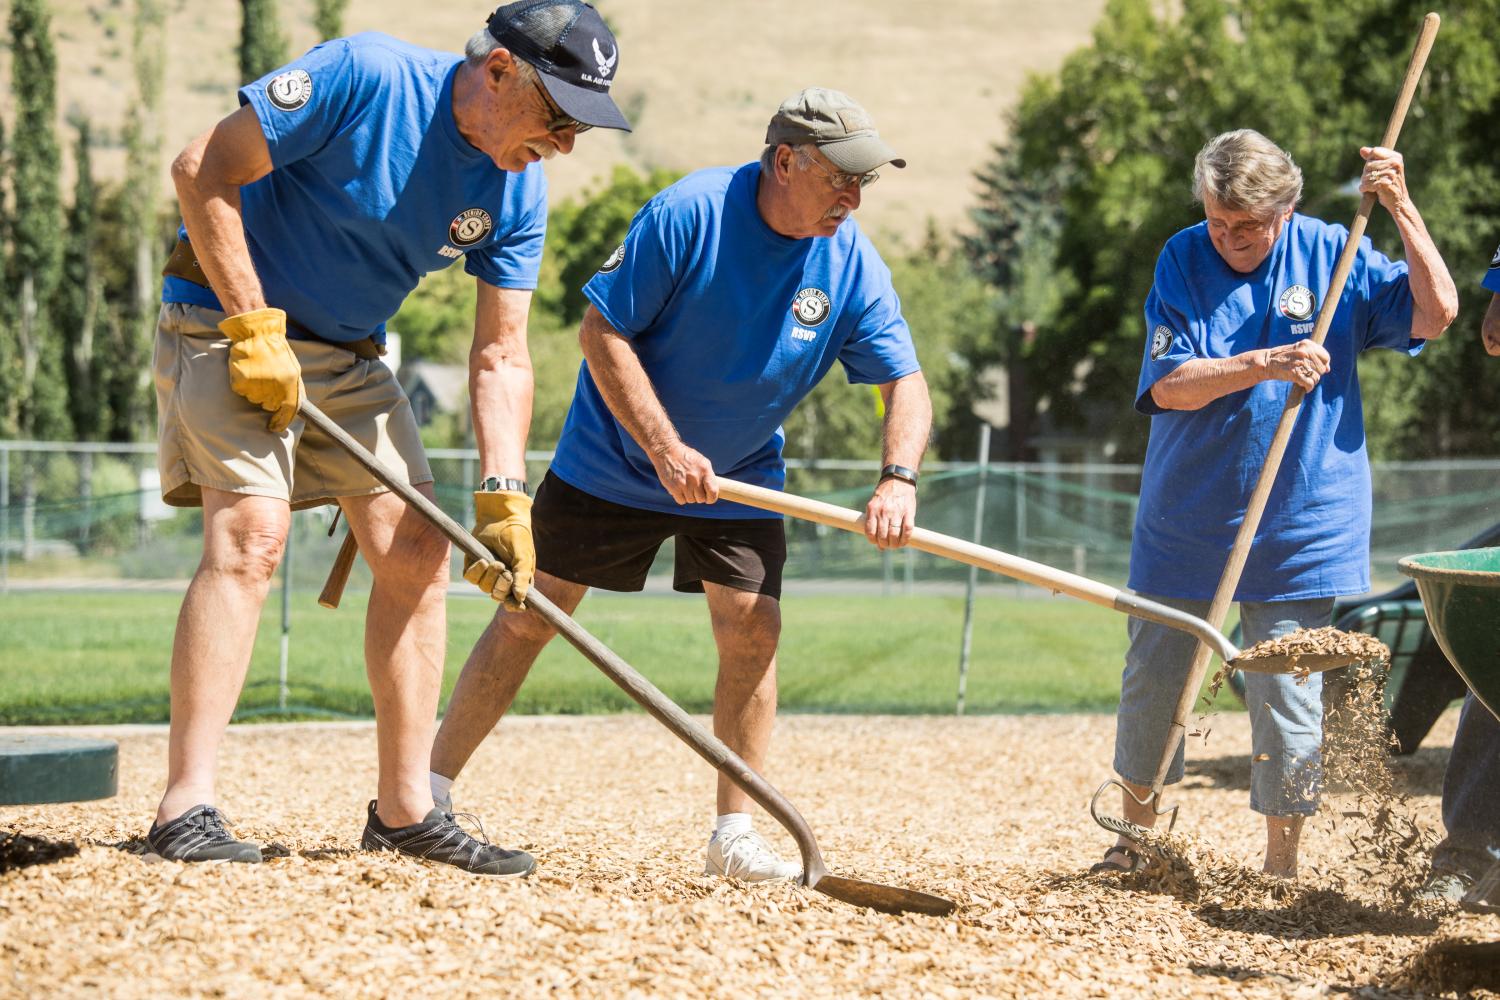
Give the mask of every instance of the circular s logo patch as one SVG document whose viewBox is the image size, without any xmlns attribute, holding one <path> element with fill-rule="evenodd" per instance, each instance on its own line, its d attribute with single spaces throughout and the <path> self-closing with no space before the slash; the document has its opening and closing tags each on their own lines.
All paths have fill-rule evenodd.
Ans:
<svg viewBox="0 0 1500 1000">
<path fill-rule="evenodd" d="M 1153 360 L 1159 360 L 1167 354 L 1171 347 L 1174 340 L 1174 333 L 1170 328 L 1164 325 L 1158 325 L 1153 332 L 1151 341 L 1150 356 Z"/>
<path fill-rule="evenodd" d="M 1500 248 L 1497 248 L 1489 267 L 1492 269 L 1500 268 Z"/>
<path fill-rule="evenodd" d="M 455 247 L 462 248 L 472 247 L 488 236 L 493 227 L 492 219 L 488 212 L 480 208 L 470 208 L 459 214 L 450 225 L 449 240 Z"/>
<path fill-rule="evenodd" d="M 305 106 L 311 99 L 313 91 L 311 76 L 304 70 L 296 69 L 277 75 L 266 86 L 265 92 L 272 105 L 279 110 L 286 112 L 295 111 Z"/>
<path fill-rule="evenodd" d="M 1316 303 L 1315 297 L 1311 290 L 1304 285 L 1296 284 L 1285 289 L 1278 300 L 1278 307 L 1283 315 L 1291 319 L 1300 321 L 1309 319 L 1313 314 Z"/>
<path fill-rule="evenodd" d="M 799 323 L 810 327 L 819 325 L 827 318 L 831 310 L 831 302 L 828 295 L 818 288 L 809 287 L 803 289 L 796 294 L 792 307 L 792 313 Z"/>
<path fill-rule="evenodd" d="M 612 253 L 599 269 L 599 273 L 609 273 L 619 268 L 623 261 L 625 254 L 625 244 L 622 242 Z"/>
</svg>

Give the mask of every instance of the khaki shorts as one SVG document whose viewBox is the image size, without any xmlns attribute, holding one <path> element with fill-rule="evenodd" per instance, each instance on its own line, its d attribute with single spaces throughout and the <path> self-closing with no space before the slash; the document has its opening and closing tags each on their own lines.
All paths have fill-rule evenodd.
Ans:
<svg viewBox="0 0 1500 1000">
<path fill-rule="evenodd" d="M 192 305 L 164 302 L 160 313 L 153 359 L 159 426 L 158 462 L 164 503 L 181 508 L 202 506 L 202 488 L 282 499 L 298 510 L 334 502 L 337 498 L 383 493 L 387 489 L 334 442 L 295 419 L 279 438 L 266 429 L 271 414 L 234 393 L 229 386 L 227 357 L 229 342 L 216 327 L 224 313 Z M 434 481 L 410 405 L 391 370 L 381 360 L 362 360 L 350 351 L 323 342 L 291 340 L 308 399 L 377 457 L 386 467 L 415 485 Z"/>
</svg>

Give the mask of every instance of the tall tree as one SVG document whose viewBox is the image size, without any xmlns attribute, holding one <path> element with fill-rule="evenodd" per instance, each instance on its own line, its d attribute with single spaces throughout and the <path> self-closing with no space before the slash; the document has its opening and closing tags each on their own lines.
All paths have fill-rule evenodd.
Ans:
<svg viewBox="0 0 1500 1000">
<path fill-rule="evenodd" d="M 1091 46 L 1068 57 L 1056 73 L 1035 78 L 1024 91 L 1006 147 L 1020 189 L 1034 193 L 1060 177 L 1056 263 L 1063 294 L 1054 317 L 1036 329 L 1032 368 L 1046 381 L 1054 418 L 1136 454 L 1144 446 L 1146 422 L 1117 419 L 1131 408 L 1145 333 L 1141 313 L 1159 250 L 1172 233 L 1203 219 L 1190 191 L 1194 153 L 1215 133 L 1238 127 L 1256 128 L 1290 151 L 1305 173 L 1303 212 L 1346 225 L 1355 210 L 1348 183 L 1360 173 L 1359 147 L 1379 140 L 1426 5 L 1412 0 L 1353 0 L 1333 5 L 1294 0 L 1186 0 L 1166 8 L 1152 0 L 1109 0 Z M 1469 0 L 1450 11 L 1401 139 L 1414 198 L 1464 292 L 1464 312 L 1455 328 L 1413 363 L 1366 355 L 1372 454 L 1382 457 L 1491 452 L 1500 432 L 1500 382 L 1484 366 L 1476 330 L 1485 297 L 1474 286 L 1500 235 L 1500 177 L 1492 147 L 1500 128 L 1500 56 L 1491 41 L 1500 34 L 1500 0 Z M 1368 230 L 1376 246 L 1395 257 L 1403 248 L 1385 211 L 1377 207 Z"/>
<path fill-rule="evenodd" d="M 9 21 L 15 118 L 12 152 L 12 186 L 15 208 L 10 243 L 9 280 L 14 313 L 12 322 L 21 365 L 20 382 L 16 387 L 19 432 L 26 437 L 64 436 L 67 432 L 67 411 L 61 377 L 61 354 L 56 336 L 51 336 L 49 303 L 60 276 L 62 223 L 59 184 L 61 158 L 55 129 L 56 107 L 56 58 L 50 34 L 50 18 L 44 0 L 13 0 Z"/>
<path fill-rule="evenodd" d="M 315 0 L 314 17 L 314 27 L 322 41 L 342 36 L 343 32 L 343 17 L 349 0 Z"/>
<path fill-rule="evenodd" d="M 280 28 L 275 0 L 241 0 L 242 22 L 238 57 L 241 83 L 248 83 L 261 77 L 287 62 L 287 42 Z"/>
<path fill-rule="evenodd" d="M 131 441 L 142 435 L 149 421 L 149 396 L 146 366 L 158 305 L 161 261 L 159 199 L 162 170 L 161 155 L 165 14 L 162 0 L 136 0 L 132 28 L 132 60 L 136 94 L 128 110 L 126 128 L 126 170 L 123 192 L 123 220 L 129 264 L 129 292 L 103 330 L 109 361 L 101 387 L 110 421 L 101 431 L 112 441 Z"/>
<path fill-rule="evenodd" d="M 18 433 L 20 371 L 19 348 L 15 338 L 12 309 L 0 306 L 0 437 L 17 437 Z M 0 183 L 0 286 L 9 289 L 8 262 L 2 251 L 10 245 L 12 222 L 5 185 Z M 0 177 L 4 176 L 6 168 L 6 151 L 3 121 L 0 123 Z"/>
<path fill-rule="evenodd" d="M 62 341 L 68 405 L 75 436 L 82 440 L 96 440 L 109 422 L 98 385 L 94 344 L 102 296 L 101 281 L 96 264 L 98 195 L 93 176 L 91 157 L 92 134 L 89 121 L 82 117 L 75 122 L 77 133 L 75 153 L 76 179 L 72 204 L 68 209 L 62 275 L 52 309 Z"/>
</svg>

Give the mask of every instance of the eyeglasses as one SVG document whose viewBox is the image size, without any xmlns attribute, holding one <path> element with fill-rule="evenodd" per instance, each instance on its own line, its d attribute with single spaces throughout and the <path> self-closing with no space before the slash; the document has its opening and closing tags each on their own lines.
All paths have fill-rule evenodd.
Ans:
<svg viewBox="0 0 1500 1000">
<path fill-rule="evenodd" d="M 581 122 L 567 114 L 555 103 L 540 82 L 534 82 L 535 87 L 543 102 L 551 118 L 545 127 L 549 133 L 557 133 L 572 128 L 576 134 L 587 131 L 594 126 Z"/>
<path fill-rule="evenodd" d="M 832 188 L 837 191 L 845 190 L 852 184 L 857 184 L 862 189 L 869 186 L 879 179 L 879 172 L 874 170 L 861 174 L 852 174 L 840 171 L 831 171 L 823 166 L 809 155 L 802 154 L 800 158 L 803 162 L 817 168 L 819 173 L 827 178 Z"/>
</svg>

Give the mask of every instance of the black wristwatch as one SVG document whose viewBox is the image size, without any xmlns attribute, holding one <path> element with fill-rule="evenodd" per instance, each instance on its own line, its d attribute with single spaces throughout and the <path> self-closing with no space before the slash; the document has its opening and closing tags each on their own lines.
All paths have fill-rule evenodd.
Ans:
<svg viewBox="0 0 1500 1000">
<path fill-rule="evenodd" d="M 499 492 L 503 491 L 518 492 L 529 495 L 527 483 L 523 480 L 503 477 L 489 476 L 484 479 L 477 488 L 478 492 Z"/>
<path fill-rule="evenodd" d="M 916 488 L 919 475 L 916 470 L 895 464 L 887 464 L 880 471 L 879 481 L 893 478 L 907 483 Z"/>
</svg>

